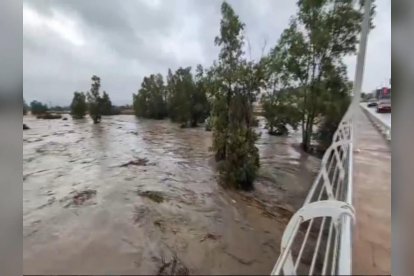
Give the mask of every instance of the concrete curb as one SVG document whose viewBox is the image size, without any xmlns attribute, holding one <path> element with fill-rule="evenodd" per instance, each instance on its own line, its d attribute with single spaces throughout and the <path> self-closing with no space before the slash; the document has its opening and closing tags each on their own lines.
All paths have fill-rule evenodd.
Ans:
<svg viewBox="0 0 414 276">
<path fill-rule="evenodd" d="M 367 106 L 361 103 L 360 105 L 363 111 L 371 122 L 380 132 L 386 139 L 386 140 L 390 142 L 391 140 L 391 127 L 386 124 L 372 113 L 368 108 Z"/>
</svg>

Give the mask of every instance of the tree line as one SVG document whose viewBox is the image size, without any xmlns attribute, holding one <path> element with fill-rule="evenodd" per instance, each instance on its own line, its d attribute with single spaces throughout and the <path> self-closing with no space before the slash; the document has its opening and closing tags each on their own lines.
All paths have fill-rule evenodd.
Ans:
<svg viewBox="0 0 414 276">
<path fill-rule="evenodd" d="M 90 90 L 87 93 L 75 91 L 73 99 L 71 105 L 71 114 L 74 119 L 80 119 L 84 117 L 88 112 L 92 119 L 95 124 L 101 122 L 101 115 L 112 115 L 119 114 L 119 110 L 113 106 L 109 96 L 104 90 L 101 96 L 100 92 L 101 82 L 100 76 L 93 75 L 91 78 L 91 82 L 92 81 Z"/>
<path fill-rule="evenodd" d="M 81 92 L 75 91 L 72 101 L 69 108 L 70 109 L 70 113 L 74 119 L 83 119 L 88 112 L 94 123 L 100 123 L 102 115 L 114 115 L 120 113 L 119 108 L 113 106 L 109 96 L 104 90 L 101 96 L 100 91 L 100 77 L 93 75 L 91 79 L 92 81 L 90 91 L 86 92 Z M 33 115 L 39 115 L 54 111 L 62 111 L 65 109 L 59 106 L 49 107 L 47 105 L 35 100 L 30 103 L 30 109 L 23 98 L 23 115 L 26 115 L 29 109 Z"/>
<path fill-rule="evenodd" d="M 133 94 L 133 106 L 136 116 L 140 117 L 156 119 L 163 119 L 167 117 L 173 121 L 178 123 L 183 127 L 194 127 L 201 123 L 206 119 L 210 112 L 210 104 L 207 99 L 206 78 L 202 65 L 198 65 L 194 77 L 191 71 L 192 67 L 180 68 L 173 73 L 169 68 L 165 83 L 162 74 L 153 74 L 148 77 L 144 77 L 140 88 L 137 94 Z"/>
</svg>

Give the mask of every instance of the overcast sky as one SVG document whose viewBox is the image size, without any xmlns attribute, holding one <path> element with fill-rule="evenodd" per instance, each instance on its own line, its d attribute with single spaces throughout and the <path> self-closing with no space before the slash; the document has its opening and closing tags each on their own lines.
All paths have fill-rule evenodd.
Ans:
<svg viewBox="0 0 414 276">
<path fill-rule="evenodd" d="M 101 78 L 101 89 L 107 91 L 114 104 L 132 104 L 132 93 L 136 93 L 144 76 L 154 73 L 161 73 L 165 76 L 169 67 L 176 70 L 179 66 L 195 66 L 199 63 L 208 67 L 218 55 L 218 48 L 214 44 L 214 37 L 219 34 L 220 10 L 221 0 L 200 1 L 192 0 L 98 0 L 31 0 L 23 2 L 23 15 L 24 95 L 26 102 L 37 100 L 54 105 L 69 105 L 75 91 L 87 91 L 90 87 L 90 78 L 94 73 Z M 229 2 L 246 26 L 246 37 L 250 40 L 251 59 L 258 59 L 261 55 L 265 40 L 267 41 L 266 52 L 275 45 L 281 33 L 288 25 L 289 18 L 296 13 L 296 1 L 290 0 L 281 1 L 263 0 L 230 0 Z M 376 27 L 369 35 L 363 90 L 370 91 L 381 85 L 387 84 L 391 74 L 391 0 L 376 0 L 377 12 L 374 23 Z M 346 58 L 349 77 L 353 80 L 356 56 Z"/>
</svg>

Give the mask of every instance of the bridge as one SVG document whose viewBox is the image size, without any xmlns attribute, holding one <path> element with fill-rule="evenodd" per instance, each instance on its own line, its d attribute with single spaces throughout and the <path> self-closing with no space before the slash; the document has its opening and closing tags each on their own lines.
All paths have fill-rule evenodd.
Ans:
<svg viewBox="0 0 414 276">
<path fill-rule="evenodd" d="M 366 46 L 369 29 L 369 13 L 371 6 L 371 0 L 366 0 L 364 4 L 364 15 L 353 90 L 353 100 L 337 129 L 332 143 L 323 156 L 320 170 L 302 206 L 291 218 L 282 236 L 280 254 L 270 275 L 327 275 L 347 275 L 354 274 L 365 275 L 369 274 L 378 275 L 391 274 L 391 152 L 390 148 L 391 134 L 391 115 L 377 114 L 360 101 L 360 93 L 362 84 Z"/>
</svg>

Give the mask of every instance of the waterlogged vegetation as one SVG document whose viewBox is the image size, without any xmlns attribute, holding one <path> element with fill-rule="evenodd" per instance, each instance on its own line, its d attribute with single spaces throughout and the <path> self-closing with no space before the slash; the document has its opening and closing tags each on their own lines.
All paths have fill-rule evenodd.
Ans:
<svg viewBox="0 0 414 276">
<path fill-rule="evenodd" d="M 119 273 L 176 273 L 175 266 L 183 273 L 269 273 L 280 249 L 280 236 L 290 216 L 300 205 L 318 168 L 318 159 L 308 154 L 315 151 L 322 152 L 330 145 L 332 136 L 349 104 L 352 83 L 348 79 L 343 57 L 355 53 L 363 13 L 349 1 L 320 1 L 300 0 L 298 4 L 298 11 L 273 47 L 258 60 L 250 60 L 244 51 L 246 45 L 245 24 L 227 2 L 222 3 L 219 33 L 213 42 L 219 49 L 219 56 L 210 66 L 180 67 L 174 71 L 166 68 L 166 75 L 156 72 L 143 78 L 141 85 L 133 95 L 131 109 L 135 115 L 105 116 L 119 114 L 106 91 L 101 92 L 101 78 L 93 74 L 89 91 L 75 93 L 68 109 L 73 119 L 66 122 L 38 120 L 28 116 L 24 118 L 24 176 L 25 216 L 25 246 L 37 245 L 43 255 L 53 259 L 55 250 L 62 252 L 74 246 L 71 242 L 79 242 L 73 233 L 83 233 L 85 243 L 77 255 L 63 253 L 65 264 L 52 260 L 51 270 L 36 261 L 36 252 L 24 251 L 30 266 L 40 273 L 44 271 L 106 273 L 108 267 Z M 48 118 L 51 108 L 35 100 L 28 107 L 23 98 L 23 112 Z M 80 261 L 87 256 L 103 256 L 102 251 L 110 255 L 109 262 L 98 266 Z M 45 228 L 47 223 L 52 229 L 36 240 L 35 233 Z M 54 232 L 63 237 L 53 244 L 43 243 L 44 239 L 54 239 Z M 95 234 L 87 238 L 85 231 Z M 86 222 L 79 226 L 78 220 Z"/>
<path fill-rule="evenodd" d="M 301 145 L 305 152 L 322 152 L 330 145 L 333 134 L 350 102 L 350 92 L 353 84 L 348 80 L 343 58 L 348 55 L 355 54 L 362 17 L 362 12 L 354 7 L 351 1 L 298 1 L 298 11 L 281 35 L 277 44 L 258 61 L 248 60 L 243 50 L 245 45 L 244 24 L 228 3 L 224 2 L 221 7 L 222 18 L 220 24 L 220 32 L 213 42 L 221 49 L 218 58 L 207 70 L 198 64 L 194 78 L 190 67 L 180 68 L 174 73 L 169 69 L 165 84 L 161 73 L 145 77 L 137 94 L 133 95 L 134 110 L 138 117 L 158 119 L 168 118 L 184 127 L 195 127 L 201 122 L 205 122 L 205 129 L 213 131 L 213 140 L 212 147 L 221 177 L 220 182 L 226 186 L 247 190 L 252 189 L 260 163 L 260 158 L 256 147 L 257 135 L 254 129 L 257 124 L 253 112 L 253 103 L 260 103 L 267 123 L 266 127 L 270 135 L 287 135 L 290 129 L 295 131 L 299 128 L 302 136 Z"/>
</svg>

